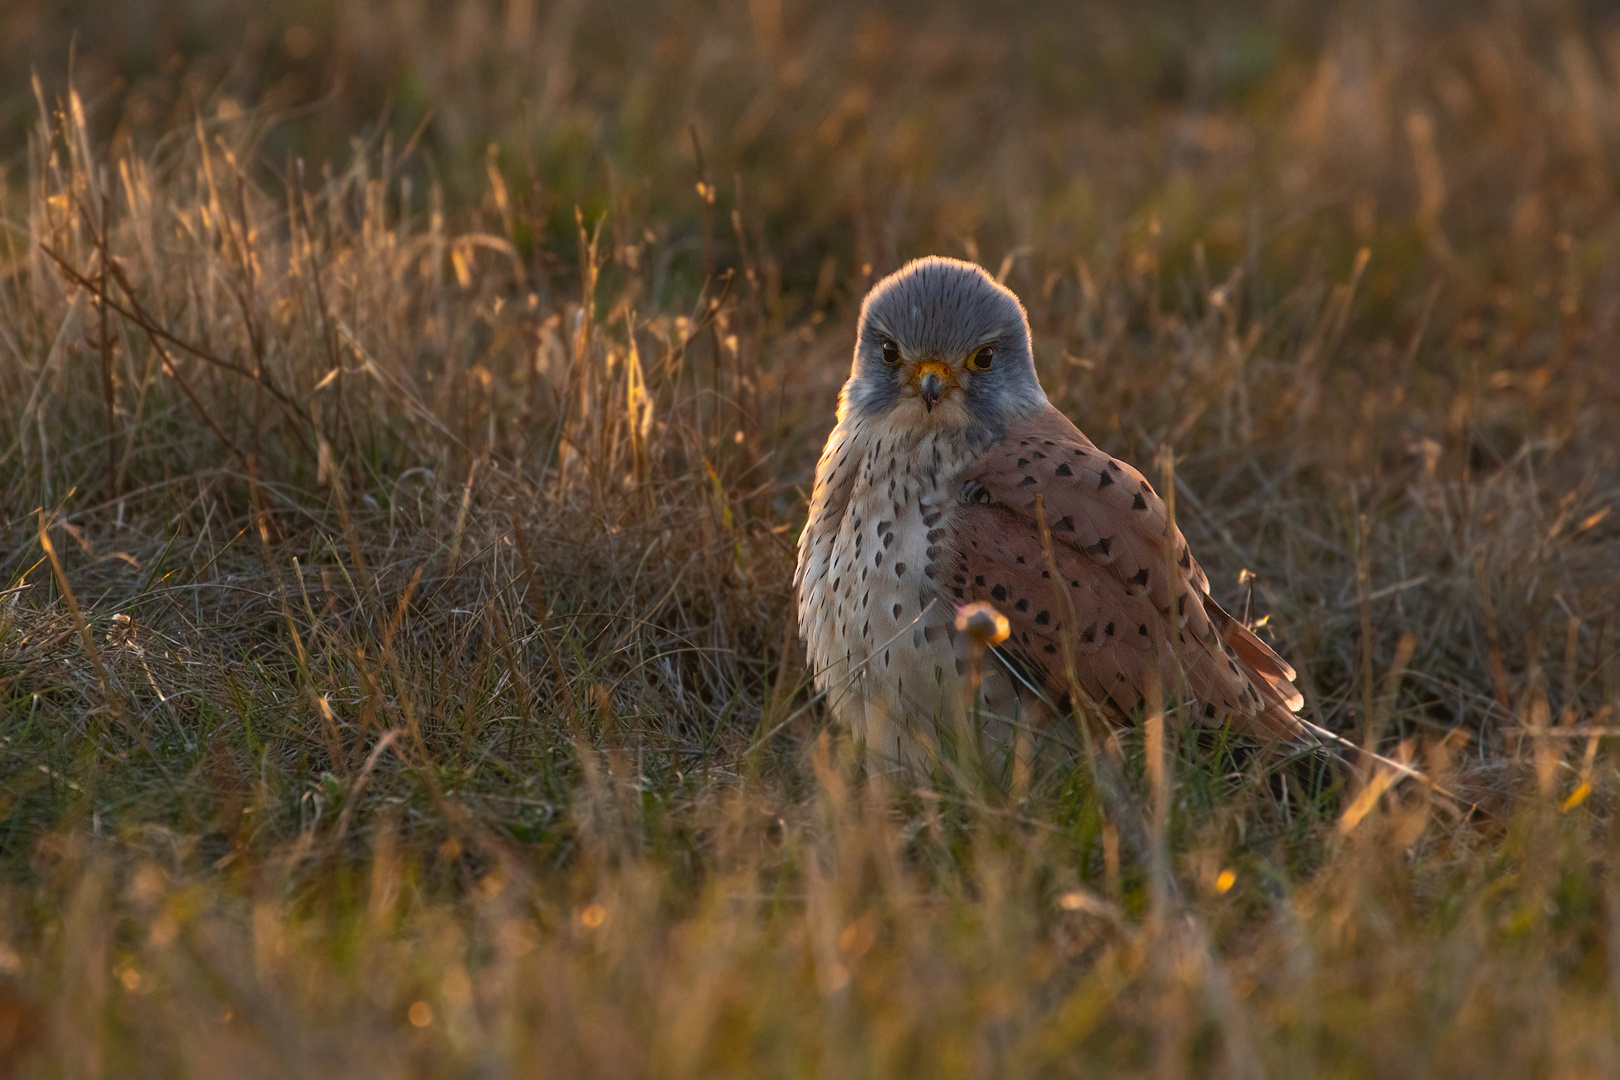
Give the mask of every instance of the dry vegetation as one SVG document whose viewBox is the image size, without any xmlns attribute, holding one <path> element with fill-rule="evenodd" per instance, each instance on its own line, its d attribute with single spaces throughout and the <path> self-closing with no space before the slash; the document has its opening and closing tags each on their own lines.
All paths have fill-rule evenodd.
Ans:
<svg viewBox="0 0 1620 1080">
<path fill-rule="evenodd" d="M 0 31 L 0 1076 L 1594 1076 L 1620 1070 L 1620 889 L 1614 881 L 1620 626 L 1620 187 L 1620 28 L 1575 3 L 1238 6 L 1216 17 L 1176 5 L 944 7 L 782 2 L 122 3 L 9 0 Z M 1483 808 L 1467 822 L 1413 788 L 1315 790 L 1230 746 L 1175 744 L 1163 817 L 1104 805 L 1083 755 L 1059 761 L 1025 790 L 944 771 L 902 791 L 875 791 L 807 689 L 791 621 L 792 548 L 866 285 L 910 255 L 965 254 L 1000 272 L 1027 302 L 1048 391 L 1101 446 L 1144 465 L 1174 445 L 1182 523 L 1229 607 L 1247 604 L 1298 668 L 1316 721 L 1425 767 Z M 1152 805 L 1138 738 L 1125 733 L 1126 775 L 1141 807 Z"/>
</svg>

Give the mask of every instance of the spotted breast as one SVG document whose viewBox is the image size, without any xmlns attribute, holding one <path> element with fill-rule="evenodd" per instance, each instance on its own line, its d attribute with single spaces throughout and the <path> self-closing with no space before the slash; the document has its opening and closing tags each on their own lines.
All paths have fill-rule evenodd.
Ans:
<svg viewBox="0 0 1620 1080">
<path fill-rule="evenodd" d="M 873 751 L 894 763 L 919 763 L 935 754 L 940 731 L 964 732 L 975 701 L 969 686 L 970 644 L 955 629 L 957 601 L 949 584 L 961 559 L 952 541 L 963 509 L 964 477 L 979 465 L 988 436 L 983 431 L 904 432 L 877 421 L 850 416 L 832 433 L 819 465 L 808 524 L 801 538 L 797 586 L 800 597 L 800 627 L 819 692 L 825 694 L 833 714 Z M 1039 722 L 1045 706 L 1002 664 L 984 664 L 972 737 L 988 750 L 1005 743 L 1011 727 Z"/>
</svg>

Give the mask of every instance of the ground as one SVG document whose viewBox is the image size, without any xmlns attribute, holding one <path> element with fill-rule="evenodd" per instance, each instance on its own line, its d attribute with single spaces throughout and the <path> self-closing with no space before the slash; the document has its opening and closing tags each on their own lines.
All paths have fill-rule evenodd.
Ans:
<svg viewBox="0 0 1620 1080">
<path fill-rule="evenodd" d="M 0 1076 L 1487 1076 L 1601 1077 L 1620 1068 L 1620 890 L 1611 879 L 1620 543 L 1620 24 L 1579 3 L 1320 5 L 809 4 L 791 0 L 342 4 L 11 1 L 0 29 Z M 1023 297 L 1049 395 L 1102 447 L 1156 477 L 1173 457 L 1177 516 L 1222 601 L 1296 666 L 1312 721 L 1421 769 L 1447 795 L 1363 766 L 1330 781 L 1227 740 L 1182 738 L 1179 717 L 1122 731 L 1115 748 L 1070 722 L 1065 752 L 1033 776 L 992 775 L 950 759 L 909 785 L 875 785 L 810 688 L 793 625 L 793 548 L 866 286 L 913 255 L 975 258 Z"/>
</svg>

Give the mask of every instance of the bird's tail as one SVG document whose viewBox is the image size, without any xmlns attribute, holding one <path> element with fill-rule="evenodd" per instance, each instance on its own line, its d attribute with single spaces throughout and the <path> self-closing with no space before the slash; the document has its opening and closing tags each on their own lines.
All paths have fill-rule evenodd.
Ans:
<svg viewBox="0 0 1620 1080">
<path fill-rule="evenodd" d="M 1204 607 L 1221 638 L 1228 653 L 1248 676 L 1261 696 L 1265 707 L 1256 715 L 1249 718 L 1247 725 L 1252 730 L 1291 742 L 1309 744 L 1317 741 L 1295 715 L 1303 705 L 1303 697 L 1292 681 L 1296 676 L 1296 670 L 1241 622 L 1230 615 L 1206 594 Z"/>
</svg>

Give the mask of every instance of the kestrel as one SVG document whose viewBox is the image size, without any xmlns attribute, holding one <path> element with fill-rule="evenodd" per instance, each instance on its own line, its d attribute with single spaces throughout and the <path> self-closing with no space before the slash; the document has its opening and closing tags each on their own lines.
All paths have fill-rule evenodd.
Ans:
<svg viewBox="0 0 1620 1080">
<path fill-rule="evenodd" d="M 819 690 L 869 752 L 904 761 L 933 743 L 939 729 L 975 718 L 982 738 L 1003 738 L 1015 727 L 1042 729 L 1074 704 L 1074 689 L 1123 722 L 1155 695 L 1187 701 L 1197 722 L 1287 741 L 1302 737 L 1294 669 L 1211 598 L 1207 579 L 1178 529 L 1168 537 L 1165 506 L 1141 472 L 1098 449 L 1045 395 L 1034 368 L 1027 319 L 1018 298 L 974 264 L 937 257 L 916 260 L 874 286 L 863 304 L 850 376 L 841 391 L 837 422 L 819 461 L 807 525 L 800 538 L 796 576 L 799 627 Z M 1008 637 L 984 657 L 975 700 L 973 644 L 957 627 L 958 612 L 973 602 L 987 602 L 1008 619 Z"/>
</svg>

